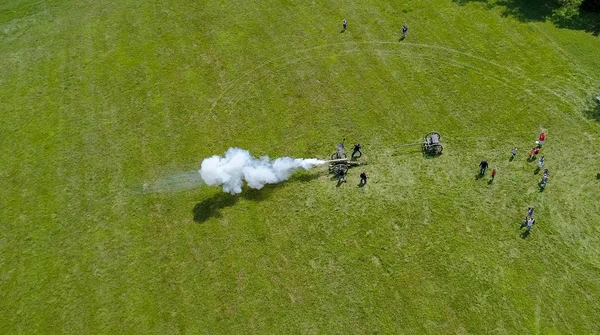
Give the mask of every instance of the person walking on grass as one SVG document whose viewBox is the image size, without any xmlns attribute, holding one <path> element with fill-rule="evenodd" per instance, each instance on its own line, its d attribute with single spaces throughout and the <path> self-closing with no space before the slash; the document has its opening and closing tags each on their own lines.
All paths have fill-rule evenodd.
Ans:
<svg viewBox="0 0 600 335">
<path fill-rule="evenodd" d="M 526 221 L 525 227 L 528 232 L 531 231 L 532 226 L 535 224 L 535 218 L 533 217 L 529 217 Z M 522 230 L 523 226 L 523 224 L 521 227 Z"/>
<path fill-rule="evenodd" d="M 538 163 L 538 168 L 540 171 L 544 163 L 545 159 L 543 155 L 542 155 L 539 160 Z"/>
<path fill-rule="evenodd" d="M 493 181 L 496 175 L 496 171 L 497 173 L 496 169 L 493 169 L 491 177 L 492 177 L 492 179 Z"/>
<path fill-rule="evenodd" d="M 403 25 L 402 30 L 403 39 L 405 39 L 407 35 L 408 27 L 405 25 Z"/>
<path fill-rule="evenodd" d="M 532 207 L 528 207 L 527 217 L 529 217 L 533 216 L 534 210 L 536 208 Z"/>
<path fill-rule="evenodd" d="M 484 175 L 486 170 L 488 167 L 488 162 L 486 160 L 482 160 L 479 165 L 480 169 L 480 175 Z"/>
<path fill-rule="evenodd" d="M 365 172 L 362 172 L 360 175 L 360 185 L 366 185 L 367 183 L 367 177 Z"/>
<path fill-rule="evenodd" d="M 513 160 L 516 156 L 517 152 L 517 147 L 514 147 L 512 150 L 512 158 Z"/>
<path fill-rule="evenodd" d="M 347 29 L 347 20 L 344 18 L 342 21 L 343 27 L 343 31 L 346 31 Z"/>
<path fill-rule="evenodd" d="M 534 160 L 539 152 L 541 150 L 537 147 L 536 147 L 532 148 L 532 149 L 529 154 L 530 156 L 530 160 Z"/>
<path fill-rule="evenodd" d="M 357 158 L 360 158 L 362 155 L 363 154 L 361 150 L 361 145 L 358 143 L 354 145 L 353 151 L 351 157 L 354 158 L 357 153 Z"/>
<path fill-rule="evenodd" d="M 549 178 L 549 175 L 548 174 L 544 174 L 540 183 L 540 185 L 539 185 L 542 190 L 545 189 L 547 183 Z"/>
<path fill-rule="evenodd" d="M 542 134 L 541 132 L 539 138 L 538 142 L 538 146 L 541 148 L 545 141 L 546 135 L 543 131 Z"/>
</svg>

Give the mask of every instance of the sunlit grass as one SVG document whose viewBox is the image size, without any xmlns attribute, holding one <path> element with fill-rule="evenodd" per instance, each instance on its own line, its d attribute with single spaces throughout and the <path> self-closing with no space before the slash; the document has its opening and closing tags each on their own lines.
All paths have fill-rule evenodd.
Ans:
<svg viewBox="0 0 600 335">
<path fill-rule="evenodd" d="M 523 23 L 476 2 L 465 5 L 425 0 L 402 4 L 376 1 L 356 3 L 230 2 L 31 2 L 23 0 L 6 5 L 0 19 L 1 160 L 0 221 L 0 328 L 5 333 L 431 333 L 597 333 L 600 308 L 600 234 L 598 124 L 592 99 L 600 87 L 600 39 L 584 32 L 558 29 L 546 22 Z M 343 137 L 363 144 L 365 166 L 351 170 L 346 183 L 338 187 L 324 167 L 302 172 L 287 182 L 233 196 L 200 184 L 194 174 L 203 159 L 237 145 L 257 155 L 328 158 Z M 552 176 L 545 192 L 540 192 L 535 162 L 527 162 L 526 155 L 542 129 L 549 135 L 543 153 Z M 393 146 L 420 141 L 432 129 L 441 133 L 445 154 L 436 158 L 424 158 L 418 150 Z M 519 226 L 528 206 L 535 206 L 537 223 L 528 238 L 521 238 Z M 491 162 L 487 177 L 475 179 L 480 160 Z M 370 176 L 366 187 L 358 187 L 360 171 Z M 402 24 L 410 26 L 407 39 L 399 41 Z M 520 147 L 516 160 L 509 161 L 511 147 Z M 342 18 L 348 19 L 348 31 L 340 34 Z M 499 173 L 491 183 L 488 175 L 494 167 Z"/>
</svg>

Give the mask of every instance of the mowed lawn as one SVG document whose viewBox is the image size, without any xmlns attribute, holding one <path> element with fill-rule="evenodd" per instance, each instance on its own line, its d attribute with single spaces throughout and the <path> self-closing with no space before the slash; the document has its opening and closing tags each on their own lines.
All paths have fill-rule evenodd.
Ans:
<svg viewBox="0 0 600 335">
<path fill-rule="evenodd" d="M 413 334 L 600 334 L 600 154 L 600 126 L 592 98 L 600 92 L 600 38 L 582 31 L 557 28 L 546 22 L 523 22 L 484 2 L 460 4 L 448 0 L 380 1 L 137 1 L 0 0 L 0 269 L 0 334 L 66 333 L 349 334 L 382 333 Z M 350 170 L 347 183 L 337 187 L 324 166 L 297 174 L 287 182 L 232 196 L 215 187 L 201 187 L 196 172 L 203 158 L 222 153 L 234 145 L 257 155 L 327 158 L 344 136 L 348 147 L 357 142 L 363 143 L 365 167 Z M 540 192 L 534 163 L 525 158 L 541 130 L 549 135 L 542 150 L 551 178 L 545 191 Z M 393 148 L 399 144 L 418 142 L 431 130 L 441 132 L 444 155 L 425 159 L 416 148 Z M 521 238 L 519 226 L 528 206 L 534 206 L 537 222 L 528 238 Z M 499 172 L 494 181 L 474 178 L 482 158 Z M 361 170 L 369 175 L 367 187 L 357 187 Z M 409 26 L 407 39 L 399 41 L 402 24 Z M 511 147 L 520 148 L 516 160 L 509 162 Z M 348 31 L 341 33 L 341 19 L 348 19 Z"/>
</svg>

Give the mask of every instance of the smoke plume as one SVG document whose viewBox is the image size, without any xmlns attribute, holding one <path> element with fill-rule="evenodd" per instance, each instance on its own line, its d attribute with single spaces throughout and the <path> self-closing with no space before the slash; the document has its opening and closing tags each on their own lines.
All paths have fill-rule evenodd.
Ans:
<svg viewBox="0 0 600 335">
<path fill-rule="evenodd" d="M 247 150 L 236 148 L 229 148 L 224 156 L 213 156 L 204 160 L 199 171 L 201 177 L 206 184 L 210 186 L 223 185 L 223 191 L 233 194 L 237 194 L 242 192 L 243 181 L 245 180 L 249 187 L 257 189 L 261 189 L 266 184 L 271 184 L 280 182 L 288 179 L 295 170 L 302 169 L 308 170 L 315 166 L 326 163 L 326 161 L 314 159 L 296 159 L 288 157 L 278 158 L 272 161 L 266 156 L 258 158 L 253 157 Z"/>
</svg>

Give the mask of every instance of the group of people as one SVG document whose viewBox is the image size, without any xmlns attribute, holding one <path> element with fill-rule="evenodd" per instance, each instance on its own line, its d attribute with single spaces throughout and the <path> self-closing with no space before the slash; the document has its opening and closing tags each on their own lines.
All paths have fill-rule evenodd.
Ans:
<svg viewBox="0 0 600 335">
<path fill-rule="evenodd" d="M 545 142 L 546 136 L 545 132 L 541 132 L 538 141 L 536 141 L 536 146 L 532 148 L 529 154 L 529 160 L 531 161 L 535 160 Z M 520 229 L 526 228 L 526 233 L 529 234 L 533 225 L 535 224 L 535 219 L 533 215 L 534 207 L 529 207 L 527 214 L 522 223 Z M 549 169 L 544 169 L 543 177 L 539 185 L 540 189 L 544 190 L 548 181 L 549 175 Z M 538 161 L 537 171 L 541 170 L 545 161 L 543 154 Z M 516 151 L 516 147 L 513 151 L 513 158 Z"/>
<path fill-rule="evenodd" d="M 533 215 L 535 207 L 529 207 L 528 210 L 527 214 L 522 223 L 520 227 L 520 229 L 526 228 L 526 232 L 530 232 L 532 227 L 535 223 L 535 219 Z"/>
<path fill-rule="evenodd" d="M 546 134 L 543 132 L 541 132 L 539 138 L 536 142 L 536 146 L 532 148 L 529 154 L 529 161 L 532 161 L 536 159 L 546 139 Z M 528 234 L 535 223 L 535 219 L 533 216 L 534 207 L 529 207 L 527 215 L 523 221 L 521 225 L 521 229 L 526 228 Z M 547 184 L 549 177 L 549 169 L 544 169 L 542 180 L 539 184 L 540 189 L 544 190 Z M 479 177 L 484 175 L 489 165 L 486 160 L 482 160 L 479 165 L 480 170 Z M 537 171 L 541 170 L 545 162 L 545 158 L 542 154 L 538 161 Z M 513 147 L 511 154 L 512 154 L 511 161 L 515 159 L 518 150 L 517 147 Z M 495 177 L 496 173 L 496 169 L 493 169 L 492 174 L 492 181 Z"/>
<path fill-rule="evenodd" d="M 346 172 L 343 170 L 338 173 L 338 184 L 347 182 L 346 177 Z M 363 186 L 367 184 L 367 176 L 365 172 L 363 170 L 360 175 L 360 181 L 359 186 Z"/>
<path fill-rule="evenodd" d="M 360 143 L 356 143 L 353 147 L 353 151 L 351 155 L 352 159 L 356 159 L 362 157 L 363 153 L 362 152 L 362 147 Z M 346 177 L 346 170 L 340 169 L 337 173 L 338 180 L 338 184 L 343 182 L 347 182 Z M 341 144 L 340 142 L 337 146 L 338 157 L 345 157 L 344 149 L 344 145 L 345 137 Z M 360 181 L 359 186 L 363 186 L 367 184 L 367 177 L 366 172 L 363 171 L 360 175 Z"/>
<path fill-rule="evenodd" d="M 530 158 L 531 160 L 535 160 L 536 156 L 540 151 L 541 148 L 544 143 L 546 138 L 546 133 L 542 132 L 539 137 L 539 140 L 535 142 L 537 143 L 536 147 L 534 147 L 530 153 Z M 548 181 L 549 175 L 549 170 L 545 168 L 544 173 L 541 181 L 539 184 L 541 190 L 544 190 Z M 542 155 L 538 160 L 538 164 L 537 171 L 541 171 L 546 158 Z"/>
<path fill-rule="evenodd" d="M 529 153 L 529 161 L 532 161 L 536 159 L 538 154 L 539 154 L 543 144 L 545 143 L 546 135 L 543 131 L 540 135 L 535 147 L 533 147 Z M 486 160 L 482 160 L 479 165 L 480 170 L 479 177 L 484 175 L 489 165 Z M 543 178 L 539 185 L 540 185 L 541 189 L 544 189 L 547 183 L 549 175 L 549 170 L 545 168 Z M 537 170 L 540 171 L 545 163 L 545 158 L 542 154 L 538 161 Z M 511 161 L 515 159 L 518 151 L 518 147 L 513 147 L 511 154 L 512 154 Z M 497 172 L 495 168 L 492 171 L 492 181 L 495 177 Z"/>
<path fill-rule="evenodd" d="M 403 25 L 402 30 L 402 39 L 405 39 L 407 35 L 408 27 L 405 25 Z M 347 29 L 347 20 L 344 18 L 342 21 L 343 28 L 342 32 L 345 32 Z"/>
</svg>

